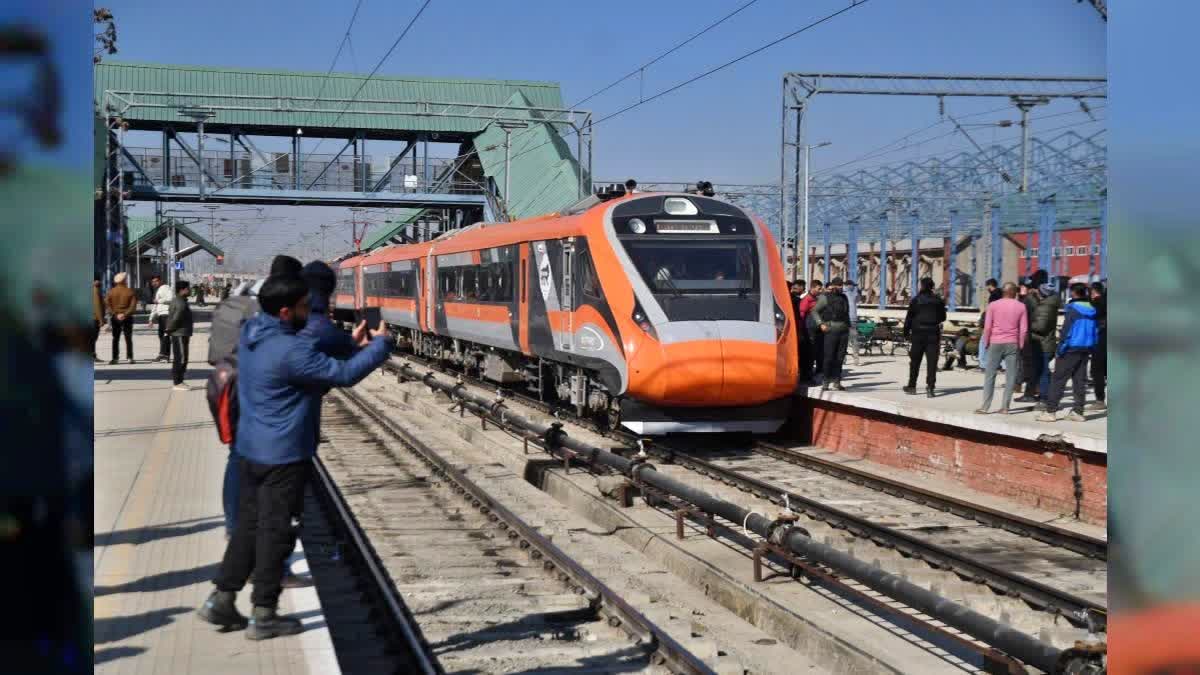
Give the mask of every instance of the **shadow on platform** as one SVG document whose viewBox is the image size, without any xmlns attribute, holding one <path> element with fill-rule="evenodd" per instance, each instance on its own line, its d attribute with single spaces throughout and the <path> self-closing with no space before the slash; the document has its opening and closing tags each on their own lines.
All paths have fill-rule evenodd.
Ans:
<svg viewBox="0 0 1200 675">
<path fill-rule="evenodd" d="M 184 587 L 199 583 L 208 582 L 215 578 L 219 566 L 217 562 L 184 570 L 175 570 L 159 573 L 121 584 L 109 586 L 96 586 L 94 590 L 94 596 L 98 597 L 115 594 L 149 592 L 154 592 Z"/>
<path fill-rule="evenodd" d="M 133 615 L 96 619 L 94 625 L 95 644 L 103 644 L 120 641 L 164 626 L 173 622 L 175 616 L 191 612 L 195 608 L 178 606 L 176 607 L 164 608 Z"/>
<path fill-rule="evenodd" d="M 123 544 L 139 544 L 177 536 L 184 536 L 225 526 L 223 518 L 216 516 L 211 516 L 207 518 L 185 521 L 167 525 L 100 533 L 95 534 L 95 546 L 99 547 Z"/>
<path fill-rule="evenodd" d="M 108 662 L 131 656 L 136 656 L 147 651 L 142 647 L 120 646 L 122 647 L 110 647 L 96 650 L 93 655 L 93 660 L 95 667 Z"/>
<path fill-rule="evenodd" d="M 97 363 L 94 372 L 94 381 L 100 382 L 137 381 L 156 380 L 171 383 L 171 377 L 170 364 L 165 364 L 152 368 L 123 368 Z M 200 378 L 207 379 L 212 369 L 206 362 L 200 361 L 203 365 L 198 368 L 196 362 L 192 362 L 187 369 L 185 377 L 189 380 Z"/>
</svg>

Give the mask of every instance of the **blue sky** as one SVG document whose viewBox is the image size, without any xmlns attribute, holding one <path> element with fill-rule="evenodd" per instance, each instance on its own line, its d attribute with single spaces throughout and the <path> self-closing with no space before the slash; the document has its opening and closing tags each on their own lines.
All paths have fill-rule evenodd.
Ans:
<svg viewBox="0 0 1200 675">
<path fill-rule="evenodd" d="M 705 80 L 605 123 L 596 130 L 596 174 L 602 177 L 635 174 L 647 179 L 708 179 L 725 182 L 770 182 L 777 173 L 780 78 L 788 70 L 952 72 L 1092 75 L 1105 73 L 1105 26 L 1089 5 L 1063 0 L 924 0 L 920 2 L 872 0 L 839 18 Z M 500 2 L 435 0 L 380 72 L 398 74 L 549 80 L 561 83 L 567 103 L 579 100 L 745 2 L 703 0 L 639 2 L 633 12 L 614 11 L 612 3 Z M 186 3 L 115 0 L 109 4 L 117 18 L 122 59 L 322 71 L 328 68 L 355 2 L 210 1 L 201 9 Z M 658 91 L 846 5 L 846 0 L 760 0 L 739 15 L 646 71 L 644 82 L 631 80 L 586 105 L 601 115 L 637 100 L 640 85 L 646 93 Z M 936 103 L 929 99 L 825 98 L 813 113 L 811 132 L 834 142 L 820 161 L 841 162 L 937 119 Z M 347 49 L 337 70 L 369 72 L 421 2 L 364 0 Z M 964 113 L 996 105 L 996 101 L 950 104 L 950 111 Z"/>
<path fill-rule="evenodd" d="M 602 124 L 594 130 L 596 178 L 687 181 L 706 179 L 718 184 L 778 182 L 781 78 L 786 71 L 889 72 L 984 74 L 1099 75 L 1106 73 L 1106 27 L 1089 4 L 1064 0 L 871 0 L 827 23 L 719 73 Z M 435 0 L 381 70 L 382 74 L 546 80 L 560 82 L 566 105 L 580 101 L 748 0 L 654 0 L 617 12 L 612 4 Z M 120 53 L 112 59 L 318 71 L 327 71 L 354 8 L 354 0 L 310 2 L 212 0 L 203 6 L 142 0 L 112 0 L 107 5 L 117 17 Z M 848 5 L 848 0 L 758 0 L 735 17 L 625 83 L 585 104 L 600 117 L 697 74 Z M 814 153 L 814 170 L 848 161 L 939 120 L 936 100 L 915 98 L 826 96 L 818 100 L 809 120 L 810 138 L 834 143 Z M 364 0 L 348 46 L 337 63 L 336 71 L 368 73 L 419 7 L 420 0 Z M 296 233 L 312 235 L 318 224 L 345 216 L 322 209 L 269 209 L 284 220 L 262 224 L 240 250 L 265 258 Z M 945 123 L 917 139 L 941 137 L 871 161 L 900 161 L 970 146 Z M 1106 123 L 1090 121 L 1070 102 L 1040 108 L 1037 114 L 1068 113 L 1053 120 L 1055 130 L 1097 131 Z M 950 114 L 963 115 L 1004 106 L 1004 101 L 959 99 L 946 103 Z M 980 143 L 1015 139 L 1015 130 L 980 129 L 974 134 Z M 1006 110 L 973 120 L 993 121 L 1015 117 Z"/>
</svg>

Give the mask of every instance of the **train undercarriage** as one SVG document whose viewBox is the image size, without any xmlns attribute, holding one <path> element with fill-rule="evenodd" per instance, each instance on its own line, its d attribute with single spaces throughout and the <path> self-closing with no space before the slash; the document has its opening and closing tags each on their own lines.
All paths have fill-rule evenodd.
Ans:
<svg viewBox="0 0 1200 675">
<path fill-rule="evenodd" d="M 578 417 L 592 419 L 607 429 L 615 430 L 621 426 L 622 397 L 614 396 L 590 371 L 577 366 L 457 338 L 426 333 L 410 328 L 393 328 L 397 350 L 430 360 L 451 365 L 474 377 L 521 390 L 541 402 L 573 406 Z"/>
</svg>

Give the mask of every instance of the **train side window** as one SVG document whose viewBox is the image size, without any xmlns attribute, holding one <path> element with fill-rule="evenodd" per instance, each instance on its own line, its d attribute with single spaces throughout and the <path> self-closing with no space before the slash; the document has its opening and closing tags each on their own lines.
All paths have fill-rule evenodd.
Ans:
<svg viewBox="0 0 1200 675">
<path fill-rule="evenodd" d="M 460 296 L 458 289 L 458 268 L 438 269 L 439 291 L 443 299 L 448 300 L 457 300 Z"/>
<path fill-rule="evenodd" d="M 583 297 L 599 300 L 603 297 L 598 277 L 589 251 L 584 251 L 576 258 L 576 277 L 579 289 Z"/>
<path fill-rule="evenodd" d="M 488 275 L 490 279 L 491 291 L 490 300 L 497 302 L 511 302 L 514 296 L 512 277 L 513 267 L 511 261 L 502 261 L 488 264 Z"/>
<path fill-rule="evenodd" d="M 479 268 L 475 266 L 465 266 L 461 268 L 462 282 L 460 295 L 465 298 L 473 300 L 479 298 L 477 281 Z"/>
<path fill-rule="evenodd" d="M 520 285 L 520 296 L 522 302 L 527 302 L 527 290 L 528 286 L 527 275 L 526 260 L 522 259 L 520 267 L 520 277 L 519 281 Z"/>
</svg>

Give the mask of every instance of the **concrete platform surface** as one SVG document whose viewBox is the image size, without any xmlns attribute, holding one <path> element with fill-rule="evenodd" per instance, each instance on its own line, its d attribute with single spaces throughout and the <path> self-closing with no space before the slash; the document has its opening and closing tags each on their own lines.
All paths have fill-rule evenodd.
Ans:
<svg viewBox="0 0 1200 675">
<path fill-rule="evenodd" d="M 217 438 L 204 398 L 203 384 L 211 369 L 204 360 L 207 350 L 207 324 L 199 324 L 191 345 L 191 361 L 186 379 L 192 391 L 173 391 L 169 364 L 149 362 L 157 353 L 157 338 L 144 324 L 134 331 L 135 364 L 95 365 L 95 463 L 96 467 L 94 580 L 95 668 L 97 673 L 339 673 L 338 663 L 314 587 L 284 590 L 279 610 L 301 617 L 306 627 L 302 634 L 257 643 L 246 640 L 242 632 L 221 633 L 193 613 L 209 592 L 225 546 L 221 488 L 228 450 Z M 299 545 L 292 558 L 292 571 L 303 576 L 308 572 L 303 550 Z M 238 599 L 239 610 L 249 613 L 249 584 Z M 110 335 L 102 334 L 98 347 L 102 357 L 109 356 Z"/>
<path fill-rule="evenodd" d="M 902 353 L 892 356 L 874 354 L 861 356 L 861 365 L 856 366 L 848 355 L 843 380 L 844 392 L 821 391 L 819 386 L 800 387 L 801 395 L 839 404 L 986 432 L 1034 440 L 1057 435 L 1081 450 L 1107 453 L 1107 411 L 1087 411 L 1085 422 L 1071 422 L 1062 418 L 1072 401 L 1070 385 L 1060 405 L 1059 420 L 1053 423 L 1037 422 L 1033 403 L 1013 403 L 1010 415 L 980 415 L 973 412 L 982 402 L 983 371 L 974 368 L 970 370 L 939 371 L 937 377 L 937 395 L 931 399 L 925 396 L 925 364 L 920 368 L 917 396 L 905 394 L 902 389 L 907 382 L 909 363 L 907 354 Z M 1005 373 L 998 373 L 992 405 L 993 412 L 1001 406 Z M 1087 402 L 1095 400 L 1089 389 Z"/>
</svg>

